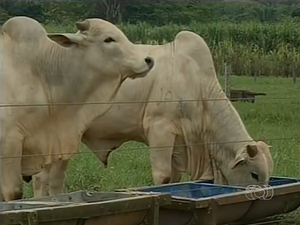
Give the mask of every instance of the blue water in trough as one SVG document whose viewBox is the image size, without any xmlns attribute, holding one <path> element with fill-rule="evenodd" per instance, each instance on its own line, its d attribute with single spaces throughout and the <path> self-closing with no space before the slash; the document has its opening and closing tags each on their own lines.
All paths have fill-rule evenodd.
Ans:
<svg viewBox="0 0 300 225">
<path fill-rule="evenodd" d="M 300 179 L 295 178 L 283 177 L 271 177 L 269 183 L 270 186 L 275 186 L 294 183 L 300 182 Z M 206 181 L 195 181 L 195 183 L 207 183 L 212 184 L 212 181 L 208 181 L 204 180 Z"/>
<path fill-rule="evenodd" d="M 280 185 L 289 184 L 300 182 L 300 179 L 293 178 L 283 177 L 271 177 L 270 182 L 269 180 L 269 185 L 272 186 L 276 186 Z"/>
<path fill-rule="evenodd" d="M 161 186 L 151 187 L 147 188 L 139 189 L 139 191 L 148 192 L 164 192 L 171 193 L 172 196 L 177 197 L 191 198 L 193 199 L 206 198 L 218 195 L 228 194 L 240 191 L 244 191 L 246 189 L 244 188 L 240 187 L 235 187 L 225 186 L 203 183 L 184 183 L 180 184 L 180 183 L 175 185 Z"/>
</svg>

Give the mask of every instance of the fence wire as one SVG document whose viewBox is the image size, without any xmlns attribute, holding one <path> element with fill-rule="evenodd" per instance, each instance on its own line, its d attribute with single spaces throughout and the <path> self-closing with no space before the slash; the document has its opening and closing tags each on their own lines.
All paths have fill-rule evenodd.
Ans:
<svg viewBox="0 0 300 225">
<path fill-rule="evenodd" d="M 220 99 L 188 99 L 168 100 L 159 100 L 139 101 L 109 101 L 89 102 L 76 102 L 66 103 L 68 102 L 62 103 L 45 103 L 25 104 L 0 104 L 0 108 L 15 107 L 34 107 L 55 106 L 64 106 L 71 105 L 69 106 L 78 105 L 106 105 L 104 104 L 113 105 L 111 104 L 118 105 L 138 104 L 153 103 L 167 103 L 190 102 L 194 102 L 221 101 L 226 101 L 230 100 L 231 101 L 253 100 L 253 98 L 235 98 L 231 99 L 227 98 L 222 99 L 218 98 Z M 264 98 L 260 98 L 260 100 L 287 100 L 296 99 L 300 100 L 300 96 L 296 96 L 294 97 L 282 97 Z"/>
<path fill-rule="evenodd" d="M 179 144 L 160 146 L 151 146 L 145 147 L 131 148 L 127 150 L 133 151 L 137 151 L 151 149 L 160 149 L 174 147 L 198 146 L 214 145 L 223 144 L 244 143 L 250 142 L 256 140 L 242 140 L 238 141 L 218 142 L 201 142 L 189 144 Z M 48 156 L 63 155 L 92 154 L 99 152 L 105 152 L 112 151 L 112 149 L 96 149 L 98 150 L 94 150 L 85 152 L 77 150 L 73 152 L 63 153 L 65 152 L 59 153 L 40 154 L 28 155 L 19 155 L 0 157 L 0 159 L 19 158 L 24 158 L 39 157 Z M 262 141 L 272 141 L 293 140 L 300 140 L 300 136 L 298 137 L 293 137 L 273 138 L 265 139 Z"/>
</svg>

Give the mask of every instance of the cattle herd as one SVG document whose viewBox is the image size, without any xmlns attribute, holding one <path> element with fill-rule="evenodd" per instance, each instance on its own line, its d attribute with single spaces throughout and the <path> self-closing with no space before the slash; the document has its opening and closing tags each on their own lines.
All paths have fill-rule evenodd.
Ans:
<svg viewBox="0 0 300 225">
<path fill-rule="evenodd" d="M 63 192 L 66 171 L 70 158 L 77 153 L 82 142 L 106 165 L 110 153 L 128 140 L 138 141 L 148 145 L 153 179 L 155 184 L 163 184 L 180 181 L 182 173 L 188 173 L 192 180 L 207 179 L 219 184 L 238 184 L 244 186 L 251 184 L 266 184 L 273 172 L 273 161 L 270 151 L 270 146 L 262 140 L 254 141 L 247 131 L 239 115 L 222 89 L 217 78 L 210 50 L 203 38 L 197 34 L 189 31 L 181 31 L 175 36 L 173 41 L 162 45 L 152 45 L 134 44 L 114 25 L 102 19 L 87 19 L 75 24 L 78 31 L 74 33 L 48 33 L 40 23 L 31 18 L 19 16 L 11 18 L 2 25 L 0 36 L 0 100 L 1 129 L 0 194 L 2 200 L 9 201 L 23 198 L 23 180 L 28 182 L 32 179 L 35 197 L 58 194 Z"/>
</svg>

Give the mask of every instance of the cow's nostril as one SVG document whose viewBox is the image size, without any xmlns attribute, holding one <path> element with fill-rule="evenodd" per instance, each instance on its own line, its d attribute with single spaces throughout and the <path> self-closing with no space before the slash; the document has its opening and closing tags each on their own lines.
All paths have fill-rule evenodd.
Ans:
<svg viewBox="0 0 300 225">
<path fill-rule="evenodd" d="M 154 59 L 151 57 L 147 57 L 146 59 L 145 57 L 145 61 L 150 69 L 154 66 Z"/>
</svg>

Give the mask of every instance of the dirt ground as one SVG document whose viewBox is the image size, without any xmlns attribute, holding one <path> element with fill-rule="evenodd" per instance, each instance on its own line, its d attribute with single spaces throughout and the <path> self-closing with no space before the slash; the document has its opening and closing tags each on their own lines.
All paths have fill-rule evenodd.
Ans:
<svg viewBox="0 0 300 225">
<path fill-rule="evenodd" d="M 299 225 L 300 223 L 300 208 L 298 208 L 298 209 L 289 213 L 275 216 L 257 220 L 253 221 L 249 221 L 248 223 L 235 223 L 225 224 L 228 225 L 290 225 L 295 224 Z"/>
<path fill-rule="evenodd" d="M 239 223 L 227 224 L 228 225 L 290 225 L 294 224 L 296 225 L 300 224 L 300 209 L 298 209 L 289 213 L 275 216 L 250 222 L 246 224 Z"/>
</svg>

